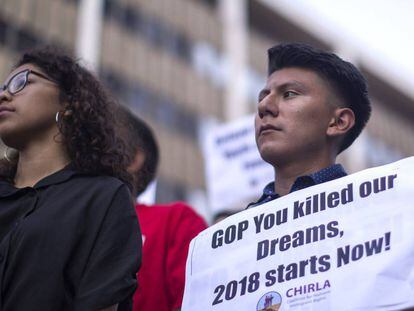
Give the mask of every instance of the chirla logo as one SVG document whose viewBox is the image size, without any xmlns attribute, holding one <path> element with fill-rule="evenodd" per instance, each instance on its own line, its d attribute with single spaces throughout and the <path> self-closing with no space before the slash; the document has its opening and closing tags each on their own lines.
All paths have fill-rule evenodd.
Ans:
<svg viewBox="0 0 414 311">
<path fill-rule="evenodd" d="M 257 311 L 278 311 L 281 305 L 282 299 L 281 295 L 278 293 L 273 291 L 265 294 L 261 297 L 257 305 Z"/>
</svg>

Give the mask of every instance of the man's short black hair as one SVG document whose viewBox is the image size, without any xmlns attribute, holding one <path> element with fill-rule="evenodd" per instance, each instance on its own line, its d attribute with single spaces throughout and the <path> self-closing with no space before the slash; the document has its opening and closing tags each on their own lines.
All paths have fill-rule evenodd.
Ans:
<svg viewBox="0 0 414 311">
<path fill-rule="evenodd" d="M 158 145 L 152 130 L 144 121 L 126 107 L 121 106 L 118 113 L 118 118 L 121 134 L 125 141 L 127 148 L 128 155 L 132 161 L 138 152 L 142 152 L 145 157 L 144 162 L 140 170 L 132 173 L 134 177 L 134 187 L 137 195 L 138 195 L 145 191 L 150 182 L 155 179 L 159 160 L 159 150 Z"/>
<path fill-rule="evenodd" d="M 273 47 L 268 50 L 268 74 L 269 76 L 274 72 L 281 69 L 294 67 L 308 69 L 313 71 L 326 80 L 333 87 L 334 91 L 343 101 L 348 108 L 352 109 L 355 115 L 355 125 L 346 135 L 343 140 L 338 153 L 349 147 L 359 135 L 369 119 L 371 112 L 371 104 L 368 95 L 367 84 L 365 79 L 358 69 L 352 64 L 341 59 L 335 54 L 320 50 L 308 45 L 300 43 L 285 43 Z"/>
</svg>

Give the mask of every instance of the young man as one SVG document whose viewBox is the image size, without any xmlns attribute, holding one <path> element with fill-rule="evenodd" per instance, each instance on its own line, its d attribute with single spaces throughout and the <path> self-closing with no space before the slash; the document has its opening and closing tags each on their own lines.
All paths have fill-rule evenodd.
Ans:
<svg viewBox="0 0 414 311">
<path fill-rule="evenodd" d="M 268 76 L 266 85 L 259 95 L 257 112 L 255 120 L 256 142 L 262 158 L 273 166 L 275 171 L 275 180 L 264 188 L 263 194 L 257 202 L 251 203 L 249 207 L 256 206 L 297 190 L 345 176 L 345 172 L 341 165 L 335 163 L 337 155 L 351 145 L 361 132 L 370 117 L 371 107 L 365 79 L 355 66 L 333 54 L 299 43 L 277 45 L 268 50 Z"/>
<path fill-rule="evenodd" d="M 185 268 L 189 244 L 192 239 L 200 232 L 206 228 L 206 224 L 202 218 L 183 202 L 175 202 L 168 204 L 150 206 L 138 203 L 135 208 L 138 216 L 143 238 L 142 265 L 138 274 L 139 286 L 134 295 L 133 310 L 146 311 L 154 310 L 165 311 L 179 310 L 181 306 L 185 281 Z M 148 185 L 156 176 L 159 155 L 157 143 L 149 127 L 141 120 L 125 108 L 120 113 L 120 120 L 122 124 L 121 131 L 127 143 L 128 151 L 132 161 L 129 170 L 134 178 L 134 195 L 137 196 L 144 192 Z"/>
</svg>

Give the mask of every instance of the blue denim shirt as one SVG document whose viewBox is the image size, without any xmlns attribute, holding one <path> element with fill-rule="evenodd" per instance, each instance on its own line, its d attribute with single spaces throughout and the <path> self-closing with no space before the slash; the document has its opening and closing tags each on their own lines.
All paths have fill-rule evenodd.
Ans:
<svg viewBox="0 0 414 311">
<path fill-rule="evenodd" d="M 348 175 L 340 164 L 335 164 L 316 172 L 305 176 L 301 176 L 296 179 L 289 193 L 309 187 L 314 185 L 319 184 L 333 180 Z M 280 197 L 275 191 L 275 182 L 269 182 L 264 189 L 262 195 L 258 201 L 250 203 L 247 207 L 248 208 L 254 207 L 265 203 L 271 201 Z"/>
</svg>

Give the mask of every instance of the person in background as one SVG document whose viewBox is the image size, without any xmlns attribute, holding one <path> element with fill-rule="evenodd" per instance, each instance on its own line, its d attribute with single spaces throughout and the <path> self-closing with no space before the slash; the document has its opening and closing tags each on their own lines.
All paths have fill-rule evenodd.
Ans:
<svg viewBox="0 0 414 311">
<path fill-rule="evenodd" d="M 23 54 L 7 78 L 0 92 L 0 136 L 7 147 L 4 159 L 0 160 L 0 307 L 1 311 L 22 310 L 62 311 L 101 310 L 131 310 L 141 252 L 140 231 L 129 188 L 131 178 L 127 171 L 128 161 L 121 138 L 117 136 L 114 117 L 115 105 L 96 78 L 72 58 L 54 48 L 40 48 Z"/>
<path fill-rule="evenodd" d="M 267 162 L 272 165 L 275 171 L 275 180 L 267 185 L 258 201 L 249 205 L 251 207 L 265 203 L 292 192 L 347 175 L 341 165 L 335 164 L 337 155 L 351 145 L 361 132 L 370 117 L 371 107 L 365 79 L 356 67 L 333 54 L 299 43 L 290 43 L 275 46 L 268 50 L 268 78 L 264 88 L 259 94 L 255 125 L 256 141 L 260 155 Z"/>
<path fill-rule="evenodd" d="M 237 213 L 237 212 L 230 210 L 223 210 L 217 213 L 213 216 L 213 224 L 219 223 L 220 222 L 228 217 L 229 217 Z"/>
<path fill-rule="evenodd" d="M 199 233 L 207 227 L 205 221 L 189 206 L 181 201 L 168 204 L 145 205 L 138 202 L 135 206 L 142 232 L 143 244 L 143 255 L 142 266 L 137 276 L 139 286 L 134 296 L 134 311 L 165 311 L 180 310 L 184 291 L 185 279 L 185 270 L 188 251 L 190 241 Z M 157 143 L 151 130 L 144 122 L 125 107 L 120 110 L 119 117 L 122 125 L 121 130 L 127 143 L 128 151 L 132 161 L 128 169 L 134 177 L 134 194 L 138 196 L 143 193 L 151 181 L 155 178 L 159 159 L 159 153 Z"/>
</svg>

